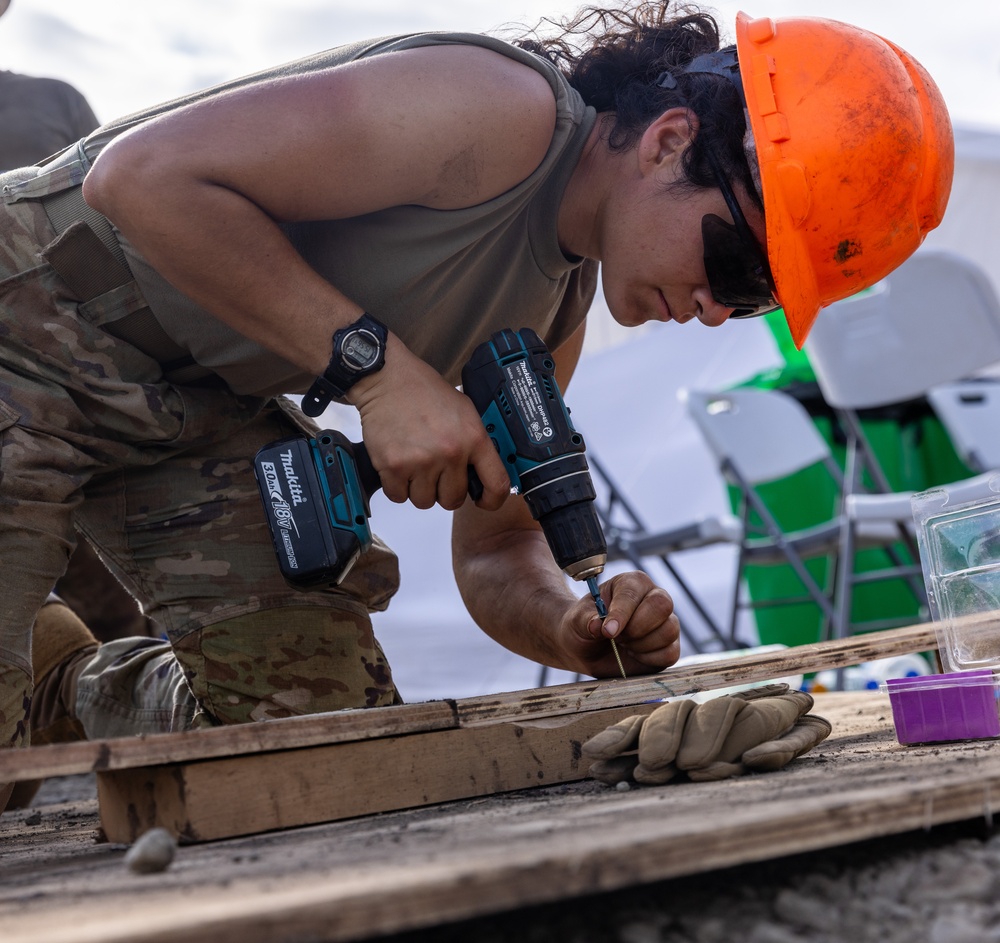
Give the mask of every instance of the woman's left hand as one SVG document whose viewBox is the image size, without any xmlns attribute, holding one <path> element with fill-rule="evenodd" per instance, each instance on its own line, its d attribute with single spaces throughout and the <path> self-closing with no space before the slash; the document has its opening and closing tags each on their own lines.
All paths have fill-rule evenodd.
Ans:
<svg viewBox="0 0 1000 943">
<path fill-rule="evenodd" d="M 601 585 L 601 595 L 609 613 L 603 621 L 596 611 L 593 598 L 588 594 L 567 610 L 558 629 L 557 644 L 566 649 L 568 663 L 581 664 L 580 671 L 598 677 L 621 676 L 609 639 L 614 638 L 627 676 L 652 673 L 673 665 L 680 655 L 680 624 L 670 594 L 654 584 L 646 573 L 635 571 L 614 576 Z"/>
</svg>

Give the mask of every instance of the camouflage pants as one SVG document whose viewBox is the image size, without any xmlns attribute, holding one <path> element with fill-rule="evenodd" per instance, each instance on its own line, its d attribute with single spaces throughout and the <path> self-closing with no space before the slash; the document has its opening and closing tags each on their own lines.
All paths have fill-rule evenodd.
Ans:
<svg viewBox="0 0 1000 943">
<path fill-rule="evenodd" d="M 134 282 L 82 302 L 46 260 L 56 235 L 38 198 L 75 182 L 56 173 L 40 188 L 34 168 L 0 175 L 0 561 L 0 747 L 25 744 L 31 693 L 31 632 L 35 615 L 66 566 L 79 532 L 84 534 L 167 639 L 117 640 L 100 650 L 81 675 L 77 704 L 89 736 L 101 736 L 183 728 L 198 723 L 227 723 L 398 701 L 388 665 L 373 634 L 369 614 L 386 607 L 399 582 L 395 556 L 378 541 L 339 588 L 301 593 L 286 587 L 277 568 L 251 466 L 252 456 L 262 444 L 311 426 L 290 401 L 236 396 L 217 379 L 183 386 L 167 382 L 158 362 L 104 328 L 145 303 Z"/>
</svg>

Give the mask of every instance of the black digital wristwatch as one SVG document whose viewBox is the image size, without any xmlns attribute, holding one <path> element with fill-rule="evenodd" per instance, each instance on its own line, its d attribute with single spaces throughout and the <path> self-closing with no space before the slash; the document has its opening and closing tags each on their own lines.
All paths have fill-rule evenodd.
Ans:
<svg viewBox="0 0 1000 943">
<path fill-rule="evenodd" d="M 320 416 L 333 400 L 341 400 L 348 390 L 361 379 L 381 370 L 385 361 L 385 350 L 388 332 L 386 326 L 370 315 L 366 313 L 348 327 L 337 330 L 333 335 L 333 354 L 323 375 L 316 378 L 302 401 L 302 408 L 306 415 L 313 417 Z"/>
</svg>

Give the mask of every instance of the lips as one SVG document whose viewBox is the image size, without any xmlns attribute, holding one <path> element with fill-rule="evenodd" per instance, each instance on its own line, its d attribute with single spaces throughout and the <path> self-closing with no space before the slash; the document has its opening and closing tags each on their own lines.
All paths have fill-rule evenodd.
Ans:
<svg viewBox="0 0 1000 943">
<path fill-rule="evenodd" d="M 659 320 L 664 321 L 668 321 L 673 320 L 672 312 L 661 290 L 657 291 L 660 303 L 661 315 Z"/>
</svg>

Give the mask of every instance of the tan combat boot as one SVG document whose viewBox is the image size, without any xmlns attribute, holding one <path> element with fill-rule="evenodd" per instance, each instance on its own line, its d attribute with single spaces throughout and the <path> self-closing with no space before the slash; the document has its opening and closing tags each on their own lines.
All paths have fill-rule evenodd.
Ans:
<svg viewBox="0 0 1000 943">
<path fill-rule="evenodd" d="M 75 713 L 77 679 L 84 665 L 97 649 L 99 643 L 87 627 L 71 609 L 55 596 L 51 596 L 36 616 L 32 637 L 32 663 L 35 682 L 30 711 L 31 746 L 87 739 Z M 28 806 L 41 785 L 41 779 L 16 783 L 6 809 L 23 808 Z"/>
</svg>

